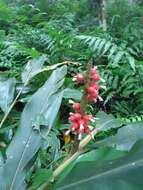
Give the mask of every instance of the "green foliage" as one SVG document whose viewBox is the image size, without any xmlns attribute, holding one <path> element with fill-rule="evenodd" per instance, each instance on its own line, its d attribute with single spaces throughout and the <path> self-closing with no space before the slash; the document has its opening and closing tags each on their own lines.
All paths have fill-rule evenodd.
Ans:
<svg viewBox="0 0 143 190">
<path fill-rule="evenodd" d="M 126 151 L 130 150 L 134 143 L 136 143 L 138 140 L 143 138 L 142 129 L 143 128 L 142 126 L 142 122 L 138 123 L 134 124 L 130 124 L 119 129 L 117 134 L 114 136 L 108 137 L 102 141 L 101 142 L 99 141 L 96 146 L 98 145 L 99 146 L 107 146 L 116 147 L 116 149 L 124 151 L 128 150 Z"/>
<path fill-rule="evenodd" d="M 66 67 L 58 69 L 54 72 L 46 83 L 31 97 L 24 110 L 22 114 L 21 121 L 21 125 L 17 132 L 17 133 L 9 146 L 7 150 L 7 157 L 5 165 L 0 170 L 0 178 L 2 182 L 1 185 L 1 189 L 25 189 L 25 185 L 24 180 L 26 173 L 30 166 L 29 162 L 30 162 L 37 152 L 40 147 L 40 143 L 42 140 L 42 135 L 47 136 L 53 124 L 61 103 L 62 97 L 63 92 L 57 92 L 63 83 L 63 78 L 66 73 Z M 5 175 L 9 175 L 9 178 L 5 178 Z M 54 109 L 54 113 L 52 113 L 53 111 Z"/>
<path fill-rule="evenodd" d="M 91 189 L 103 189 L 110 190 L 113 188 L 119 190 L 121 189 L 126 190 L 131 190 L 135 189 L 139 190 L 142 186 L 142 180 L 141 182 L 143 169 L 142 160 L 142 147 L 143 143 L 142 141 L 137 143 L 127 155 L 118 159 L 113 160 L 110 156 L 110 160 L 104 161 L 100 160 L 94 161 L 86 161 L 77 163 L 70 173 L 56 188 L 57 189 L 61 190 L 66 189 L 70 190 L 71 189 Z M 101 154 L 97 150 L 96 154 Z"/>
<path fill-rule="evenodd" d="M 105 130 L 105 129 L 109 130 L 114 128 L 118 128 L 118 132 L 112 136 L 108 137 L 103 140 L 98 141 L 93 144 L 91 144 L 84 154 L 83 154 L 76 160 L 67 168 L 66 168 L 62 174 L 59 178 L 55 185 L 55 189 L 69 189 L 73 188 L 84 189 L 88 189 L 89 186 L 94 189 L 95 187 L 102 188 L 110 188 L 110 182 L 113 186 L 118 183 L 120 188 L 124 189 L 128 188 L 131 189 L 136 187 L 136 181 L 140 182 L 139 176 L 134 178 L 135 182 L 131 180 L 134 174 L 134 170 L 139 174 L 142 170 L 142 163 L 140 163 L 141 159 L 142 151 L 142 141 L 136 142 L 140 139 L 143 140 L 142 127 L 142 123 L 133 124 L 129 125 L 119 128 L 119 127 L 120 125 L 116 119 L 112 115 L 108 115 L 103 112 L 99 112 L 96 116 L 100 119 L 96 126 L 101 130 Z M 112 180 L 116 174 L 118 176 L 116 181 Z M 126 179 L 126 174 L 122 179 L 123 173 L 128 173 L 127 177 Z M 125 182 L 120 183 L 120 178 Z M 107 148 L 107 146 L 110 147 L 110 146 L 115 148 Z M 104 183 L 102 182 L 104 178 Z"/>
<path fill-rule="evenodd" d="M 129 62 L 130 65 L 133 70 L 135 70 L 135 66 L 134 59 L 129 53 L 127 50 L 126 44 L 122 44 L 119 46 L 114 43 L 112 39 L 108 40 L 104 38 L 98 37 L 87 36 L 81 35 L 83 36 L 78 36 L 79 39 L 89 46 L 95 55 L 93 56 L 100 56 L 98 57 L 105 56 L 106 56 L 109 61 L 109 66 L 110 64 L 113 68 L 118 67 L 119 67 L 119 63 L 125 62 Z"/>
<path fill-rule="evenodd" d="M 94 189 L 109 190 L 113 189 L 138 190 L 142 189 L 142 142 L 137 142 L 143 138 L 142 132 L 143 110 L 143 31 L 142 23 L 143 13 L 143 5 L 141 1 L 118 0 L 111 0 L 107 1 L 107 31 L 103 32 L 99 24 L 101 21 L 99 15 L 99 1 L 89 0 L 20 0 L 0 0 L 0 109 L 0 120 L 2 121 L 4 114 L 10 111 L 5 122 L 0 129 L 0 190 L 20 190 L 24 189 L 35 190 L 44 183 L 50 181 L 49 190 L 54 188 L 59 189 Z M 89 108 L 89 112 L 97 117 L 94 127 L 98 128 L 100 132 L 97 136 L 95 141 L 90 142 L 82 154 L 69 166 L 64 171 L 55 182 L 53 178 L 53 172 L 57 167 L 61 163 L 70 155 L 70 149 L 74 140 L 71 135 L 68 145 L 65 139 L 64 132 L 69 127 L 68 120 L 68 115 L 72 110 L 67 102 L 77 101 L 81 101 L 82 93 L 78 90 L 79 86 L 72 83 L 72 77 L 77 73 L 86 69 L 89 60 L 92 60 L 93 64 L 97 66 L 99 71 L 106 82 L 107 91 L 101 92 L 104 101 L 96 104 L 92 104 Z M 18 95 L 11 110 L 10 108 L 16 95 Z M 68 70 L 65 82 L 66 66 L 62 65 L 68 65 Z M 71 62 L 78 62 L 78 64 L 68 64 Z M 50 76 L 52 70 L 56 71 Z M 56 69 L 61 66 L 62 68 Z"/>
<path fill-rule="evenodd" d="M 15 86 L 16 82 L 14 78 L 12 78 L 5 81 L 1 81 L 0 84 L 0 96 L 1 94 L 0 99 L 0 105 L 1 109 L 5 112 L 7 112 L 10 106 L 10 105 L 12 102 L 14 98 Z"/>
<path fill-rule="evenodd" d="M 37 189 L 40 185 L 47 181 L 47 179 L 48 179 L 52 177 L 52 171 L 45 169 L 41 169 L 37 170 L 37 171 L 35 175 L 34 176 L 33 174 L 32 181 L 33 182 L 29 190 L 33 190 Z"/>
</svg>

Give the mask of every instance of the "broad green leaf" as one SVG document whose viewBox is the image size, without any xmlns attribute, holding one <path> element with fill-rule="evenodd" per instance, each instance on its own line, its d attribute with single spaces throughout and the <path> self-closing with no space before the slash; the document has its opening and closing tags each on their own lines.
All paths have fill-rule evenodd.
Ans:
<svg viewBox="0 0 143 190">
<path fill-rule="evenodd" d="M 114 149 L 110 147 L 102 147 L 99 149 L 90 151 L 90 152 L 85 153 L 80 156 L 79 157 L 76 161 L 76 163 L 88 161 L 103 160 L 107 160 L 116 159 L 125 155 L 126 153 L 126 152 Z"/>
<path fill-rule="evenodd" d="M 82 94 L 79 90 L 74 89 L 70 89 L 68 88 L 64 90 L 63 98 L 64 97 L 65 98 L 69 98 L 67 99 L 71 98 L 75 100 L 79 100 L 77 101 L 81 100 Z"/>
<path fill-rule="evenodd" d="M 65 178 L 78 163 L 91 162 L 96 161 L 107 160 L 111 160 L 119 158 L 125 155 L 126 153 L 127 152 L 117 150 L 112 148 L 106 147 L 102 147 L 104 148 L 100 148 L 96 150 L 93 150 L 89 152 L 85 153 L 81 155 L 66 168 L 65 169 L 59 177 L 57 183 L 58 184 Z"/>
<path fill-rule="evenodd" d="M 112 128 L 116 128 L 120 127 L 121 123 L 121 121 L 115 118 L 114 117 L 112 114 L 106 114 L 105 112 L 101 111 L 102 112 L 98 112 L 96 116 L 98 119 L 96 122 L 97 128 L 98 128 L 102 131 L 106 131 Z"/>
<path fill-rule="evenodd" d="M 6 113 L 8 110 L 14 98 L 15 86 L 16 82 L 15 78 L 10 78 L 12 79 L 9 79 L 5 81 L 0 82 L 0 108 Z"/>
<path fill-rule="evenodd" d="M 135 124 L 130 124 L 119 129 L 116 135 L 109 137 L 105 139 L 100 142 L 100 141 L 96 143 L 96 145 L 105 146 L 110 146 L 115 147 L 119 150 L 130 150 L 132 147 L 138 140 L 143 139 L 143 123 L 137 123 Z"/>
<path fill-rule="evenodd" d="M 61 66 L 70 64 L 77 65 L 77 63 L 65 61 L 66 62 L 63 62 L 51 65 L 46 66 L 34 72 L 32 77 L 32 81 L 37 83 L 36 84 L 36 85 L 46 80 L 45 79 L 46 77 L 50 75 L 52 71 Z"/>
<path fill-rule="evenodd" d="M 95 190 L 95 189 L 102 190 L 115 190 L 113 189 L 120 190 L 139 190 L 143 189 L 142 176 L 143 178 L 143 141 L 141 141 L 135 144 L 135 145 L 127 155 L 118 159 L 107 161 L 109 160 L 101 161 L 103 160 L 93 161 L 91 162 L 87 161 L 79 163 L 74 167 L 70 173 L 55 189 L 58 190 L 88 190 L 86 189 Z"/>
<path fill-rule="evenodd" d="M 22 114 L 21 119 L 20 126 L 15 136 L 9 146 L 6 153 L 7 157 L 4 166 L 0 170 L 0 190 L 26 190 L 26 185 L 24 181 L 25 176 L 32 162 L 30 162 L 40 148 L 43 137 L 46 137 L 48 135 L 50 130 L 54 123 L 54 121 L 60 107 L 63 95 L 63 92 L 59 90 L 63 83 L 67 68 L 65 66 L 58 69 L 53 72 L 48 81 L 46 81 L 44 85 L 31 97 L 26 105 Z M 38 117 L 43 118 L 44 116 L 44 126 L 43 123 L 43 119 L 39 119 Z"/>
<path fill-rule="evenodd" d="M 22 79 L 23 83 L 24 83 L 30 80 L 35 74 L 36 73 L 41 70 L 41 69 L 43 65 L 47 59 L 48 58 L 44 55 L 40 56 L 38 59 L 34 59 L 28 62 L 22 74 Z"/>
</svg>

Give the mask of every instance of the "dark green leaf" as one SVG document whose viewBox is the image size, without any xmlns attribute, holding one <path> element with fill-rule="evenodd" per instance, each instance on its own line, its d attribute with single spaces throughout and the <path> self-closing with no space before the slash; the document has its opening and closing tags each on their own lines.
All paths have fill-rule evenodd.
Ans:
<svg viewBox="0 0 143 190">
<path fill-rule="evenodd" d="M 137 123 L 135 124 L 130 124 L 119 129 L 117 134 L 114 136 L 109 137 L 105 139 L 100 142 L 100 141 L 96 143 L 97 145 L 104 146 L 110 146 L 115 147 L 119 150 L 130 150 L 134 144 L 134 143 L 140 139 L 143 139 L 143 123 Z"/>
<path fill-rule="evenodd" d="M 32 184 L 29 190 L 35 190 L 42 184 L 47 181 L 48 178 L 49 182 L 52 178 L 52 176 L 53 172 L 51 170 L 43 169 L 38 169 L 34 175 L 32 179 Z"/>
<path fill-rule="evenodd" d="M 72 170 L 68 176 L 64 179 L 60 185 L 56 187 L 56 190 L 88 190 L 86 189 L 95 190 L 95 189 L 102 190 L 115 190 L 113 189 L 120 190 L 139 190 L 143 189 L 142 176 L 143 178 L 143 141 L 137 143 L 127 155 L 116 160 L 104 161 L 82 162 L 77 164 Z"/>
<path fill-rule="evenodd" d="M 102 131 L 106 131 L 112 128 L 117 128 L 121 125 L 121 121 L 117 119 L 111 114 L 107 114 L 104 112 L 98 112 L 96 116 L 98 119 L 96 122 L 98 128 Z"/>
</svg>

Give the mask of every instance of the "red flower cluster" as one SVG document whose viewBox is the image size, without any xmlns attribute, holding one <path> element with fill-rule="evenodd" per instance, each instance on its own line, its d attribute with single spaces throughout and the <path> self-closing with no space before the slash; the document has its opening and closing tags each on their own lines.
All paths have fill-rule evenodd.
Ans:
<svg viewBox="0 0 143 190">
<path fill-rule="evenodd" d="M 104 100 L 99 96 L 99 89 L 101 88 L 105 88 L 105 86 L 100 86 L 96 83 L 99 81 L 105 82 L 104 81 L 97 72 L 96 67 L 93 68 L 92 67 L 87 77 L 84 75 L 80 73 L 76 75 L 73 79 L 75 81 L 79 84 L 82 85 L 84 85 L 84 90 L 86 95 L 87 102 L 96 102 L 98 98 L 100 102 Z M 70 128 L 66 133 L 67 136 L 72 130 L 72 132 L 76 132 L 77 135 L 78 133 L 78 139 L 81 140 L 82 136 L 83 133 L 88 134 L 90 134 L 90 129 L 88 124 L 90 120 L 91 121 L 94 122 L 95 120 L 95 119 L 92 115 L 84 114 L 81 113 L 81 106 L 83 106 L 79 103 L 74 103 L 72 107 L 73 107 L 75 113 L 71 113 L 69 119 L 69 120 L 72 124 L 70 127 Z"/>
<path fill-rule="evenodd" d="M 81 112 L 80 114 L 81 108 L 81 107 L 80 103 L 74 103 L 73 106 L 75 113 L 71 113 L 69 119 L 70 122 L 72 122 L 72 125 L 71 125 L 69 130 L 66 133 L 67 136 L 72 130 L 72 132 L 76 132 L 78 135 L 78 140 L 81 140 L 82 136 L 83 133 L 90 134 L 90 131 L 88 123 L 90 121 L 94 122 L 95 120 L 93 116 L 92 115 L 88 115 L 86 114 L 82 116 Z"/>
</svg>

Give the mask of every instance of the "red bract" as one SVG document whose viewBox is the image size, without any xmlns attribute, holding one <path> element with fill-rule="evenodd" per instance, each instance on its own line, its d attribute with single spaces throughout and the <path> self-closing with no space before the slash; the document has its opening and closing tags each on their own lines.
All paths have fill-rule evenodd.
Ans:
<svg viewBox="0 0 143 190">
<path fill-rule="evenodd" d="M 88 102 L 97 102 L 97 98 L 94 97 L 90 95 L 88 95 L 87 98 Z"/>
<path fill-rule="evenodd" d="M 83 119 L 85 122 L 91 121 L 94 122 L 95 120 L 93 116 L 91 115 L 85 115 L 84 114 Z"/>
<path fill-rule="evenodd" d="M 78 127 L 79 126 L 78 123 L 73 123 L 75 124 L 71 125 L 70 129 L 72 130 L 70 131 L 75 131 Z"/>
<path fill-rule="evenodd" d="M 99 86 L 95 83 L 91 83 L 90 86 L 91 87 L 98 91 L 99 90 Z"/>
<path fill-rule="evenodd" d="M 90 86 L 88 88 L 87 86 L 86 92 L 90 94 L 94 93 L 96 90 L 94 87 Z"/>
<path fill-rule="evenodd" d="M 73 81 L 77 81 L 79 84 L 83 84 L 85 80 L 84 76 L 83 75 L 79 73 L 79 75 L 78 73 L 75 77 L 74 75 Z"/>
<path fill-rule="evenodd" d="M 75 117 L 77 121 L 81 119 L 81 117 L 82 117 L 80 113 L 75 113 L 74 116 Z"/>
<path fill-rule="evenodd" d="M 95 75 L 91 75 L 90 77 L 92 80 L 99 81 L 101 78 L 99 74 L 93 74 Z"/>
<path fill-rule="evenodd" d="M 96 74 L 98 72 L 96 71 L 97 67 L 93 67 L 95 68 L 91 68 L 90 72 L 90 76 Z"/>
<path fill-rule="evenodd" d="M 75 111 L 76 112 L 80 112 L 81 111 L 81 107 L 80 103 L 74 103 L 73 106 L 72 106 Z"/>
<path fill-rule="evenodd" d="M 69 117 L 69 121 L 74 122 L 76 121 L 76 119 L 74 115 L 72 115 Z"/>
<path fill-rule="evenodd" d="M 84 133 L 89 134 L 91 133 L 89 128 L 85 128 L 84 131 Z"/>
</svg>

